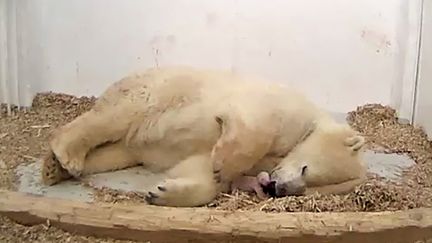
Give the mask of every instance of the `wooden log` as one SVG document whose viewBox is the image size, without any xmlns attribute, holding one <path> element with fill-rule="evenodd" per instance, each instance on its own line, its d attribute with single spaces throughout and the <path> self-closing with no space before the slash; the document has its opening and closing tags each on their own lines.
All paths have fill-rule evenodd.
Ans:
<svg viewBox="0 0 432 243">
<path fill-rule="evenodd" d="M 174 208 L 143 205 L 139 206 L 119 205 L 103 203 L 88 203 L 54 198 L 50 198 L 9 191 L 0 191 L 0 213 L 22 224 L 31 225 L 45 223 L 48 219 L 52 225 L 73 233 L 120 239 L 147 241 L 152 243 L 161 242 L 173 243 L 190 242 L 294 242 L 302 243 L 329 242 L 347 242 L 351 243 L 376 242 L 414 242 L 418 240 L 432 238 L 432 209 L 422 208 L 395 212 L 357 213 L 353 212 L 345 213 L 273 213 L 238 211 L 233 212 L 202 208 Z"/>
</svg>

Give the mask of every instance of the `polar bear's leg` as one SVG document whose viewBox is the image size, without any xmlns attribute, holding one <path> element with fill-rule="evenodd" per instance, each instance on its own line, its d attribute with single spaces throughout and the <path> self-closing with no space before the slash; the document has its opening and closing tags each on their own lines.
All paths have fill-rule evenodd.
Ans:
<svg viewBox="0 0 432 243">
<path fill-rule="evenodd" d="M 212 201 L 216 196 L 218 190 L 213 178 L 212 164 L 208 155 L 195 155 L 197 156 L 192 156 L 182 161 L 174 167 L 167 171 L 167 179 L 163 181 L 153 189 L 148 192 L 146 199 L 149 204 L 164 206 L 187 207 L 202 206 Z"/>
<path fill-rule="evenodd" d="M 84 161 L 84 167 L 82 171 L 82 175 L 86 175 L 122 169 L 134 166 L 139 164 L 121 141 L 116 143 L 111 143 L 95 148 L 88 153 Z M 44 159 L 42 167 L 42 180 L 45 185 L 53 185 L 61 181 L 68 179 L 72 177 L 61 165 L 53 153 L 49 153 L 49 155 Z"/>
<path fill-rule="evenodd" d="M 88 152 L 93 148 L 101 144 L 108 142 L 115 142 L 125 135 L 129 126 L 130 119 L 126 119 L 124 112 L 120 114 L 113 109 L 102 112 L 97 112 L 93 110 L 87 112 L 78 117 L 58 130 L 50 142 L 51 149 L 55 156 L 62 166 L 65 169 L 72 175 L 76 177 L 80 176 L 84 168 L 84 160 Z"/>
<path fill-rule="evenodd" d="M 61 165 L 54 154 L 50 151 L 45 157 L 43 160 L 42 165 L 42 180 L 43 184 L 48 185 L 48 186 L 53 185 L 61 181 L 68 179 L 72 177 Z"/>
<path fill-rule="evenodd" d="M 114 143 L 110 143 L 97 148 L 89 152 L 85 160 L 84 164 L 84 168 L 82 174 L 86 175 L 105 172 L 123 169 L 134 166 L 138 165 L 139 163 L 128 149 L 122 141 Z"/>
</svg>

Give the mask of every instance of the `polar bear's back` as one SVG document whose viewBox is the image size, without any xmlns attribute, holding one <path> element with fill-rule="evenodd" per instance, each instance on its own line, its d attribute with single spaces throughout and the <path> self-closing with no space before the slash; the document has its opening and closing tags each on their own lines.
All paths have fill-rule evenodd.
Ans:
<svg viewBox="0 0 432 243">
<path fill-rule="evenodd" d="M 208 100 L 209 103 L 220 102 L 221 99 L 225 99 L 233 95 L 237 96 L 237 99 L 250 99 L 264 97 L 269 103 L 272 99 L 276 102 L 283 103 L 282 96 L 287 102 L 283 106 L 291 106 L 298 107 L 298 104 L 304 104 L 306 101 L 304 96 L 293 89 L 276 83 L 270 82 L 254 77 L 240 76 L 227 71 L 208 69 L 199 69 L 188 67 L 165 67 L 163 68 L 151 68 L 139 73 L 132 74 L 112 84 L 100 97 L 97 103 L 100 106 L 116 104 L 124 100 L 149 100 L 153 93 L 159 97 L 177 95 L 181 95 L 192 99 L 197 97 Z"/>
<path fill-rule="evenodd" d="M 275 142 L 276 150 L 285 150 L 293 145 L 304 132 L 308 123 L 318 114 L 315 106 L 302 95 L 291 88 L 256 78 L 235 75 L 229 72 L 214 70 L 198 69 L 187 67 L 165 67 L 167 68 L 149 69 L 140 73 L 130 75 L 112 85 L 101 95 L 95 106 L 94 110 L 108 110 L 113 113 L 117 112 L 119 117 L 130 116 L 138 116 L 132 119 L 137 121 L 137 130 L 132 132 L 144 138 L 141 140 L 159 140 L 163 138 L 182 145 L 183 136 L 190 141 L 196 136 L 196 140 L 209 139 L 206 143 L 211 144 L 219 133 L 214 117 L 224 112 L 234 112 L 241 116 L 245 125 L 258 126 L 272 126 L 280 128 L 278 137 Z M 177 129 L 183 131 L 186 126 L 194 133 L 177 133 Z M 150 131 L 151 124 L 157 124 L 158 128 Z"/>
</svg>

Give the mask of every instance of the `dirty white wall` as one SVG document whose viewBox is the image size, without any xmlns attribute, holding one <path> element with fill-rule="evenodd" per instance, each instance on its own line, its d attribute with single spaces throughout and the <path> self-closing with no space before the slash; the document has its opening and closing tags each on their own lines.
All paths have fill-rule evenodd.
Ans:
<svg viewBox="0 0 432 243">
<path fill-rule="evenodd" d="M 419 68 L 418 83 L 417 85 L 415 113 L 414 120 L 417 125 L 423 126 L 429 137 L 432 137 L 432 1 L 424 1 L 423 12 L 422 34 L 421 43 L 421 49 L 419 61 Z"/>
<path fill-rule="evenodd" d="M 72 0 L 16 0 L 16 21 L 17 63 L 11 63 L 8 69 L 20 84 L 16 85 L 9 83 L 9 89 L 18 88 L 20 92 L 9 92 L 13 96 L 19 93 L 22 104 L 28 104 L 34 92 L 51 90 L 79 95 L 98 95 L 111 83 L 131 71 L 157 65 L 182 64 L 229 69 L 234 71 L 255 74 L 280 82 L 290 83 L 307 93 L 316 102 L 333 112 L 345 112 L 365 103 L 378 102 L 392 105 L 400 111 L 402 117 L 408 118 L 412 116 L 420 14 L 420 0 L 343 0 L 288 0 L 265 1 L 261 0 L 179 0 L 175 1 L 163 0 Z M 14 46 L 9 45 L 9 50 L 12 55 Z M 9 34 L 8 39 L 14 41 Z"/>
</svg>

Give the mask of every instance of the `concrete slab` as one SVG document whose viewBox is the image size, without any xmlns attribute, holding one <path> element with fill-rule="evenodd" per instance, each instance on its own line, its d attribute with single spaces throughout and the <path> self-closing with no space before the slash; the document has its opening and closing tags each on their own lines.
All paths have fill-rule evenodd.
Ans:
<svg viewBox="0 0 432 243">
<path fill-rule="evenodd" d="M 158 182 L 162 181 L 166 177 L 160 176 L 162 175 L 152 173 L 139 166 L 137 167 L 111 172 L 97 174 L 89 176 L 83 179 L 90 185 L 95 188 L 101 188 L 105 187 L 113 189 L 127 192 L 131 191 L 140 192 L 147 192 L 148 190 L 157 186 Z"/>
<path fill-rule="evenodd" d="M 41 163 L 36 162 L 29 164 L 23 164 L 17 167 L 16 172 L 18 179 L 18 191 L 28 193 L 50 197 L 60 198 L 73 200 L 77 200 L 89 202 L 93 201 L 93 194 L 91 188 L 87 188 L 81 185 L 82 184 L 78 181 L 71 180 L 62 182 L 61 184 L 55 185 L 49 187 L 42 184 L 41 181 Z"/>
<path fill-rule="evenodd" d="M 66 181 L 54 186 L 47 187 L 41 183 L 40 162 L 18 166 L 16 173 L 19 181 L 18 190 L 22 192 L 36 194 L 44 196 L 84 201 L 89 202 L 94 200 L 92 188 L 87 187 L 76 181 Z M 104 173 L 93 175 L 83 178 L 88 184 L 95 188 L 100 188 L 104 187 L 127 192 L 129 191 L 146 192 L 160 181 L 164 179 L 161 175 L 150 173 L 142 167 L 135 167 L 127 169 L 113 172 Z M 412 166 L 416 163 L 405 155 L 378 153 L 371 151 L 366 151 L 364 158 L 369 172 L 374 173 L 387 179 L 396 181 L 400 179 L 403 170 Z"/>
<path fill-rule="evenodd" d="M 409 157 L 405 155 L 393 154 L 378 153 L 373 151 L 366 151 L 364 158 L 367 164 L 368 168 L 368 172 L 373 173 L 390 180 L 396 181 L 400 180 L 403 171 L 409 168 L 414 165 L 415 165 L 415 161 L 414 161 Z"/>
<path fill-rule="evenodd" d="M 151 188 L 155 186 L 158 182 L 164 180 L 163 176 L 149 172 L 142 167 L 136 167 L 112 172 L 102 173 L 84 177 L 80 180 L 87 183 L 90 187 L 85 186 L 80 181 L 72 180 L 65 181 L 56 185 L 50 186 L 43 185 L 41 181 L 41 161 L 33 163 L 21 165 L 17 167 L 16 174 L 18 177 L 18 191 L 22 192 L 51 197 L 75 200 L 90 202 L 94 200 L 93 190 L 92 187 L 96 189 L 103 188 L 103 187 L 127 192 L 131 191 L 140 192 L 146 192 Z"/>
</svg>

